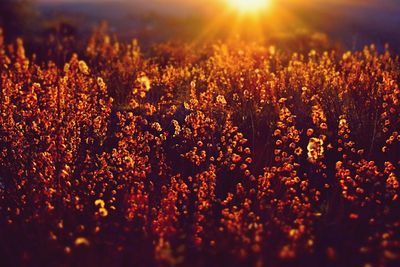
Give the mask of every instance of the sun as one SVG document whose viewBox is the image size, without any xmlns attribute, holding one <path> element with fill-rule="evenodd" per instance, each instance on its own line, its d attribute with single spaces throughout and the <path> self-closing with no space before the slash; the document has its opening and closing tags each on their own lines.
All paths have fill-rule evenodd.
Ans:
<svg viewBox="0 0 400 267">
<path fill-rule="evenodd" d="M 253 13 L 261 11 L 268 7 L 271 1 L 272 0 L 226 0 L 229 6 L 230 6 L 238 11 L 238 12 L 243 13 Z"/>
</svg>

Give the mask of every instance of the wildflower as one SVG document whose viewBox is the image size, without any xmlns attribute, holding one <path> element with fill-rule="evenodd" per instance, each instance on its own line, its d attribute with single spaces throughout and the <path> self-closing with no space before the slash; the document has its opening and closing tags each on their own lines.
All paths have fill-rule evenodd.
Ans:
<svg viewBox="0 0 400 267">
<path fill-rule="evenodd" d="M 89 68 L 86 63 L 85 61 L 81 60 L 78 63 L 79 69 L 83 74 L 88 75 L 89 73 Z"/>
<path fill-rule="evenodd" d="M 96 199 L 98 200 L 95 200 L 95 206 L 97 206 L 104 207 L 105 205 L 105 204 L 104 200 L 100 199 Z"/>
<path fill-rule="evenodd" d="M 97 79 L 97 83 L 101 90 L 105 90 L 106 89 L 106 85 L 104 81 L 101 77 L 98 77 Z"/>
<path fill-rule="evenodd" d="M 138 106 L 139 108 L 139 104 L 135 99 L 131 99 L 129 103 L 129 106 L 133 109 L 137 108 Z"/>
<path fill-rule="evenodd" d="M 301 155 L 303 150 L 301 149 L 303 148 L 298 147 L 295 149 L 295 153 L 298 157 L 299 156 Z"/>
<path fill-rule="evenodd" d="M 282 104 L 286 102 L 287 100 L 287 98 L 280 98 L 278 101 L 278 103 Z"/>
<path fill-rule="evenodd" d="M 398 189 L 400 185 L 399 186 L 399 182 L 395 174 L 392 171 L 389 176 L 387 180 L 386 179 L 387 187 L 397 190 L 395 189 Z"/>
<path fill-rule="evenodd" d="M 184 105 L 183 103 L 185 109 L 188 110 L 190 110 L 191 109 L 189 103 L 185 102 L 184 101 Z"/>
<path fill-rule="evenodd" d="M 142 77 L 138 78 L 139 83 L 142 89 L 146 92 L 148 92 L 149 91 L 151 87 L 151 83 L 150 79 L 146 76 L 140 76 Z"/>
<path fill-rule="evenodd" d="M 308 153 L 308 157 L 309 161 L 314 163 L 315 162 L 322 157 L 324 153 L 323 140 L 318 138 L 310 138 L 309 143 L 307 147 Z"/>
<path fill-rule="evenodd" d="M 90 244 L 89 240 L 87 238 L 83 237 L 77 237 L 75 240 L 74 244 L 76 245 L 74 246 L 89 246 Z"/>
<path fill-rule="evenodd" d="M 172 122 L 174 126 L 175 130 L 174 135 L 175 136 L 179 135 L 181 131 L 181 128 L 178 121 L 176 120 L 172 120 Z"/>
<path fill-rule="evenodd" d="M 241 160 L 241 157 L 239 155 L 235 154 L 234 154 L 232 156 L 232 162 L 237 163 Z"/>
<path fill-rule="evenodd" d="M 347 128 L 348 127 L 347 120 L 345 118 L 341 118 L 339 122 L 339 128 L 343 128 L 346 127 Z"/>
<path fill-rule="evenodd" d="M 347 51 L 347 52 L 343 54 L 342 59 L 345 60 L 347 60 L 350 56 L 351 58 L 351 51 Z"/>
<path fill-rule="evenodd" d="M 217 103 L 223 106 L 225 106 L 227 103 L 224 96 L 222 95 L 218 95 L 216 99 Z"/>
<path fill-rule="evenodd" d="M 152 128 L 159 132 L 163 131 L 162 130 L 162 127 L 161 126 L 158 122 L 154 122 L 152 125 Z"/>
<path fill-rule="evenodd" d="M 98 214 L 102 217 L 106 217 L 108 214 L 108 212 L 106 208 L 102 207 L 101 207 L 98 212 Z"/>
<path fill-rule="evenodd" d="M 64 66 L 64 69 L 63 69 L 65 73 L 69 72 L 70 66 L 69 62 L 68 64 L 67 62 Z"/>
</svg>

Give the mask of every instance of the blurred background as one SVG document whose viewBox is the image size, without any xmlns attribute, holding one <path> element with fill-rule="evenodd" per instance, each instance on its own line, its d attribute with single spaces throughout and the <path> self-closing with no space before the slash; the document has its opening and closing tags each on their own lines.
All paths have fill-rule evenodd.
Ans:
<svg viewBox="0 0 400 267">
<path fill-rule="evenodd" d="M 146 48 L 154 44 L 171 40 L 198 43 L 228 38 L 247 39 L 273 43 L 284 47 L 301 46 L 311 42 L 317 43 L 321 46 L 332 45 L 339 46 L 345 49 L 359 49 L 368 44 L 375 43 L 379 50 L 386 42 L 396 51 L 400 46 L 400 0 L 269 0 L 268 7 L 256 13 L 244 14 L 234 9 L 228 4 L 229 0 L 68 0 L 0 0 L 0 25 L 4 28 L 6 39 L 12 40 L 19 36 L 32 43 L 37 43 L 51 35 L 63 35 L 72 36 L 78 40 L 87 38 L 94 28 L 106 20 L 110 34 L 116 34 L 120 40 L 138 39 L 142 47 Z"/>
</svg>

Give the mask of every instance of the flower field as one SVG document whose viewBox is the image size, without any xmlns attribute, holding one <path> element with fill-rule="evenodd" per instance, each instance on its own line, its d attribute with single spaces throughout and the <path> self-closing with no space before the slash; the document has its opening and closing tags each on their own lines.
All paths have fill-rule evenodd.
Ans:
<svg viewBox="0 0 400 267">
<path fill-rule="evenodd" d="M 381 52 L 372 45 L 361 51 L 341 52 L 337 50 L 300 52 L 281 51 L 275 46 L 234 42 L 218 42 L 200 47 L 166 44 L 155 46 L 150 54 L 142 52 L 137 41 L 123 43 L 97 29 L 83 49 L 68 48 L 63 51 L 69 58 L 61 64 L 51 52 L 44 61 L 27 52 L 22 39 L 7 44 L 0 33 L 0 260 L 1 266 L 394 266 L 400 263 L 400 164 L 400 59 L 387 48 Z"/>
</svg>

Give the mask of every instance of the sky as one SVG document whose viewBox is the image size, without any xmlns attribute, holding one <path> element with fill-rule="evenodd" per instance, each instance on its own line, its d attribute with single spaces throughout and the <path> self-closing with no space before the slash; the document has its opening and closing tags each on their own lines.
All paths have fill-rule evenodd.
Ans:
<svg viewBox="0 0 400 267">
<path fill-rule="evenodd" d="M 287 23 L 298 21 L 303 21 L 298 25 L 313 25 L 316 29 L 327 33 L 331 36 L 353 43 L 353 39 L 363 44 L 370 42 L 386 42 L 388 38 L 394 40 L 396 44 L 400 42 L 397 25 L 400 25 L 400 0 L 271 0 L 273 4 L 270 11 L 271 13 L 275 12 L 280 7 L 286 13 L 290 13 L 291 17 L 296 19 L 291 21 L 278 14 L 271 23 L 279 25 L 279 21 Z M 74 3 L 73 7 L 69 7 L 69 11 L 87 12 L 92 16 L 105 16 L 104 19 L 120 19 L 119 24 L 128 28 L 132 27 L 121 20 L 128 14 L 144 14 L 144 11 L 152 11 L 158 14 L 170 16 L 182 17 L 195 15 L 200 17 L 204 14 L 210 14 L 214 17 L 219 17 L 225 7 L 216 3 L 222 3 L 228 0 L 36 0 L 36 2 L 41 3 L 51 4 L 47 10 L 58 9 L 54 8 L 59 4 L 58 11 L 62 11 L 68 10 L 61 4 Z M 108 3 L 124 3 L 121 5 L 112 5 L 84 6 L 83 3 L 101 4 Z M 175 28 L 167 28 L 172 31 Z"/>
<path fill-rule="evenodd" d="M 281 2 L 299 4 L 307 6 L 330 6 L 332 5 L 345 8 L 377 8 L 379 11 L 383 8 L 400 8 L 400 0 L 271 0 L 278 4 Z M 192 5 L 197 8 L 200 6 L 207 6 L 214 3 L 222 3 L 229 0 L 36 0 L 36 2 L 43 3 L 50 3 L 54 4 L 59 3 L 111 3 L 128 3 L 140 5 L 150 4 L 163 6 L 164 5 Z"/>
</svg>

